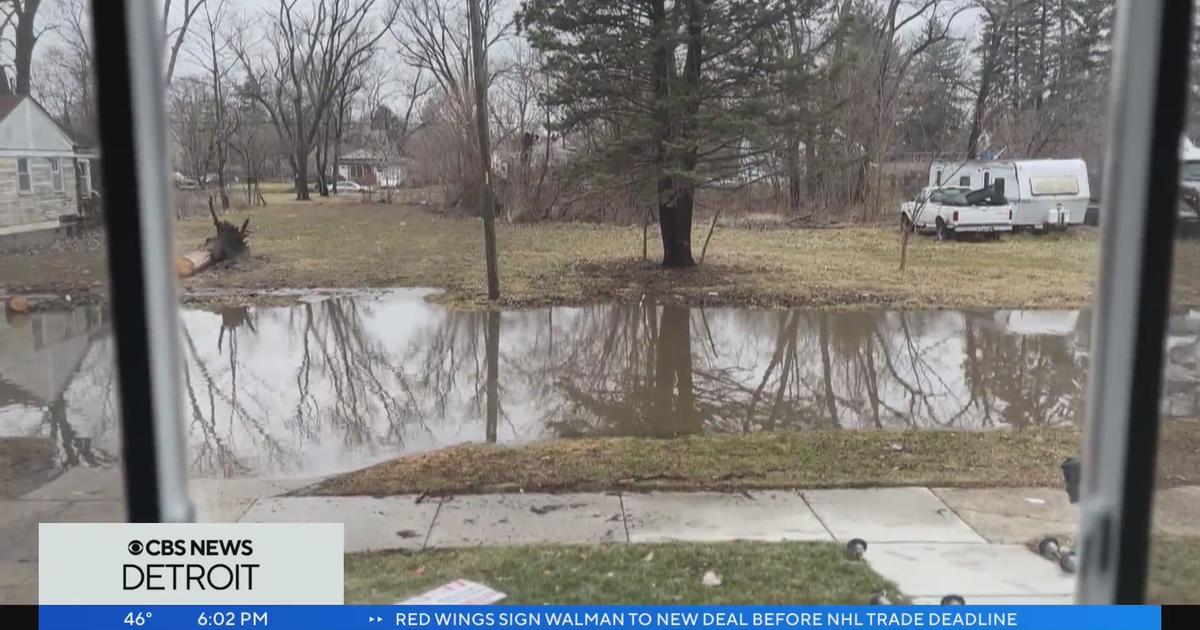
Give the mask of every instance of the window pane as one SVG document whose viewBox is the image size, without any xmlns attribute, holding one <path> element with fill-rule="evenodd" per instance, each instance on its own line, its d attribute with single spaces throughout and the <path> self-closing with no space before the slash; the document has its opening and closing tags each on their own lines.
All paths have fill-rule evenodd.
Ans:
<svg viewBox="0 0 1200 630">
<path fill-rule="evenodd" d="M 1079 193 L 1079 182 L 1077 178 L 1073 176 L 1036 176 L 1030 178 L 1030 185 L 1032 194 L 1036 196 L 1049 195 L 1074 195 Z"/>
</svg>

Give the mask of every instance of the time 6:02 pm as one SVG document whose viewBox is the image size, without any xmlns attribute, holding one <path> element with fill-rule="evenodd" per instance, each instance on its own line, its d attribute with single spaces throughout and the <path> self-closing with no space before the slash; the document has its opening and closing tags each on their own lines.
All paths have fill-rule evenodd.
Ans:
<svg viewBox="0 0 1200 630">
<path fill-rule="evenodd" d="M 201 613 L 196 622 L 198 627 L 251 627 L 268 625 L 268 612 L 240 611 L 217 611 L 210 613 Z"/>
</svg>

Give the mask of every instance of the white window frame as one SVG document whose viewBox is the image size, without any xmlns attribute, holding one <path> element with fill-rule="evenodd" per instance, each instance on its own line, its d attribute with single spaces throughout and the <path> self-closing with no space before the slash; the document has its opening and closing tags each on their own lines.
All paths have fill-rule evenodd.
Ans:
<svg viewBox="0 0 1200 630">
<path fill-rule="evenodd" d="M 1030 189 L 1033 196 L 1047 196 L 1078 195 L 1080 188 L 1078 177 L 1073 175 L 1054 175 L 1050 176 L 1034 176 L 1030 178 Z"/>
<path fill-rule="evenodd" d="M 90 199 L 92 194 L 91 181 L 90 164 L 87 159 L 77 160 L 78 168 L 78 176 L 81 184 L 80 189 L 84 199 Z"/>
<path fill-rule="evenodd" d="M 64 191 L 64 179 L 62 169 L 61 158 L 57 157 L 49 157 L 48 159 L 50 166 L 52 186 L 53 191 L 58 192 Z"/>
<path fill-rule="evenodd" d="M 17 168 L 18 190 L 22 193 L 30 193 L 33 191 L 32 186 L 32 175 L 28 158 L 17 158 Z"/>
</svg>

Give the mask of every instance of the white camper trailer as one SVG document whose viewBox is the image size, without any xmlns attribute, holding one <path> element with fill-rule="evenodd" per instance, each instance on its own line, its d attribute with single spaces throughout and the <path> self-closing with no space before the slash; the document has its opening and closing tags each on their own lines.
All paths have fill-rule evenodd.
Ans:
<svg viewBox="0 0 1200 630">
<path fill-rule="evenodd" d="M 929 186 L 962 186 L 978 189 L 996 186 L 1013 207 L 1013 229 L 1023 228 L 1037 230 L 1083 224 L 1090 198 L 1090 187 L 1085 161 L 1078 159 L 1059 160 L 1022 160 L 934 161 L 930 167 Z"/>
</svg>

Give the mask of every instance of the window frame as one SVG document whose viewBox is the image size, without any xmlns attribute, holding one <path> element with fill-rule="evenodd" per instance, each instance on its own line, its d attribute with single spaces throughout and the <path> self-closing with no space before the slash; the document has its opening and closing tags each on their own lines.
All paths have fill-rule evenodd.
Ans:
<svg viewBox="0 0 1200 630">
<path fill-rule="evenodd" d="M 47 158 L 50 167 L 51 179 L 51 187 L 54 192 L 63 192 L 65 189 L 65 179 L 62 170 L 61 158 L 56 156 L 52 156 Z"/>
<path fill-rule="evenodd" d="M 86 159 L 80 159 L 75 162 L 77 170 L 77 177 L 81 194 L 85 200 L 92 198 L 92 187 L 90 167 L 90 162 Z"/>
<path fill-rule="evenodd" d="M 18 193 L 23 194 L 31 194 L 33 190 L 31 166 L 29 162 L 29 158 L 17 158 L 17 169 Z"/>
</svg>

